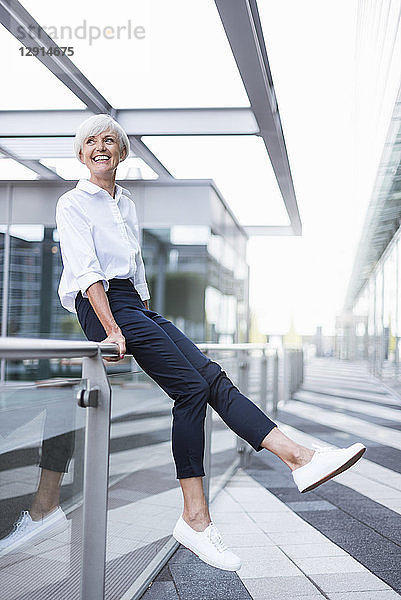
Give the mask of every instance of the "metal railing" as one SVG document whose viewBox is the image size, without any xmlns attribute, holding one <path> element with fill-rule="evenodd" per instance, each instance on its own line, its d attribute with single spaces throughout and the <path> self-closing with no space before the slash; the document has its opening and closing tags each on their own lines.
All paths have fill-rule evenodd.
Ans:
<svg viewBox="0 0 401 600">
<path fill-rule="evenodd" d="M 78 379 L 77 402 L 86 412 L 82 539 L 81 551 L 80 600 L 99 600 L 104 599 L 107 529 L 107 503 L 109 472 L 111 405 L 111 388 L 103 357 L 118 355 L 118 345 L 84 341 L 54 340 L 0 337 L 0 358 L 15 360 L 23 359 L 82 358 L 82 380 Z M 212 358 L 217 351 L 221 354 L 235 355 L 237 371 L 237 385 L 244 394 L 250 395 L 250 367 L 258 361 L 259 371 L 255 382 L 258 397 L 256 403 L 263 410 L 276 416 L 278 404 L 287 400 L 303 380 L 303 353 L 297 350 L 287 350 L 283 353 L 281 366 L 279 352 L 270 350 L 267 344 L 198 344 L 199 349 Z M 148 566 L 135 584 L 122 596 L 133 600 L 141 596 L 150 582 L 179 545 L 173 538 Z M 211 502 L 210 478 L 211 466 L 212 409 L 208 404 L 205 423 L 205 476 L 203 480 L 206 499 Z M 235 465 L 246 466 L 252 447 L 237 436 L 237 449 L 238 457 Z"/>
<path fill-rule="evenodd" d="M 286 401 L 290 399 L 294 393 L 304 381 L 304 355 L 302 349 L 285 349 L 284 354 L 284 360 L 285 374 L 284 378 L 285 390 L 283 400 Z"/>
</svg>

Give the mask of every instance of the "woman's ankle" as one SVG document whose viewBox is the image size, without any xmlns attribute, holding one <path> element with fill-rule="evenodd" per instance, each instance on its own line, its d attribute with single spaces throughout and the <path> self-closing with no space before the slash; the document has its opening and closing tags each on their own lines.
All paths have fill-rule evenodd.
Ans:
<svg viewBox="0 0 401 600">
<path fill-rule="evenodd" d="M 187 524 L 197 531 L 203 531 L 210 524 L 211 520 L 209 512 L 204 510 L 194 511 L 189 512 L 189 511 L 184 509 L 182 517 Z"/>
<path fill-rule="evenodd" d="M 295 450 L 293 455 L 287 463 L 289 467 L 292 471 L 305 465 L 309 463 L 315 451 L 305 447 L 301 446 L 296 450 Z"/>
</svg>

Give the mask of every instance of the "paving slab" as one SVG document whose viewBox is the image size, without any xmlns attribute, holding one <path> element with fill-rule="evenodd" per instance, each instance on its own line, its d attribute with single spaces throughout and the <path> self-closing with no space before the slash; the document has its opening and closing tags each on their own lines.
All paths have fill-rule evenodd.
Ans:
<svg viewBox="0 0 401 600">
<path fill-rule="evenodd" d="M 388 590 L 389 586 L 385 582 L 368 572 L 356 572 L 344 574 L 342 573 L 330 574 L 311 574 L 310 579 L 320 587 L 325 593 L 334 592 L 370 591 L 377 590 Z"/>
<path fill-rule="evenodd" d="M 145 600 L 180 600 L 174 583 L 171 579 L 171 581 L 154 581 L 142 597 Z"/>
<path fill-rule="evenodd" d="M 337 593 L 333 593 L 328 595 L 329 600 L 399 600 L 400 596 L 398 593 L 393 590 L 377 590 L 373 591 L 357 592 Z"/>
<path fill-rule="evenodd" d="M 302 574 L 296 576 L 282 577 L 244 578 L 243 582 L 253 598 L 258 600 L 264 598 L 275 599 L 282 596 L 289 598 L 295 598 L 302 597 L 303 599 L 307 596 L 322 597 L 317 587 Z"/>
</svg>

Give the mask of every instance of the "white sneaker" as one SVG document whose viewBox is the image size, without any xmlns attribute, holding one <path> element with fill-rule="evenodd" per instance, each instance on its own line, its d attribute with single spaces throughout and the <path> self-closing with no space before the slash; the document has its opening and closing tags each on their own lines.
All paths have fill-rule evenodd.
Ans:
<svg viewBox="0 0 401 600">
<path fill-rule="evenodd" d="M 63 531 L 67 528 L 69 523 L 61 507 L 58 507 L 39 521 L 33 521 L 28 511 L 21 512 L 19 519 L 15 522 L 13 531 L 7 536 L 0 540 L 0 557 L 4 556 L 11 552 L 18 550 L 31 545 L 34 545 Z"/>
<path fill-rule="evenodd" d="M 221 534 L 212 521 L 205 530 L 200 532 L 196 531 L 186 523 L 186 521 L 180 516 L 174 528 L 173 533 L 174 538 L 197 555 L 201 560 L 210 565 L 224 570 L 235 571 L 241 567 L 241 561 L 239 557 L 229 550 L 222 540 Z"/>
<path fill-rule="evenodd" d="M 364 445 L 360 443 L 356 443 L 347 448 L 334 449 L 329 447 L 323 447 L 316 449 L 311 461 L 305 465 L 292 471 L 294 481 L 300 492 L 306 492 L 311 490 L 349 468 L 361 458 L 366 449 Z"/>
</svg>

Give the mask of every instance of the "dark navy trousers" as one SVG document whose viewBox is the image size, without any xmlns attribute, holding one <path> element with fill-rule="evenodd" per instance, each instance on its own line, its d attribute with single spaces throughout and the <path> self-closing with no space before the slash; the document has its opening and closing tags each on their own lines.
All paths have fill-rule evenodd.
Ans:
<svg viewBox="0 0 401 600">
<path fill-rule="evenodd" d="M 230 428 L 257 451 L 262 449 L 260 444 L 268 433 L 276 426 L 255 404 L 241 393 L 218 364 L 210 359 L 170 321 L 154 311 L 147 309 L 130 279 L 112 279 L 107 294 L 112 313 L 126 340 L 126 354 L 132 354 L 139 365 L 173 400 L 172 450 L 176 468 L 176 479 L 204 476 L 203 460 L 204 454 L 204 424 L 208 402 Z M 88 300 L 79 291 L 75 304 L 79 321 L 88 340 L 101 342 L 108 336 Z"/>
</svg>

